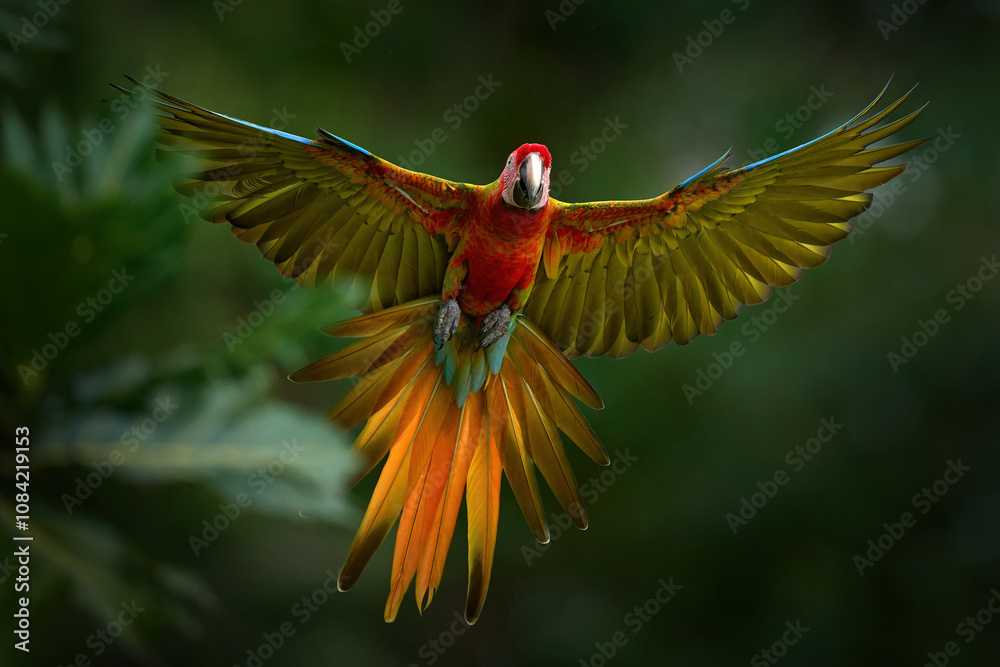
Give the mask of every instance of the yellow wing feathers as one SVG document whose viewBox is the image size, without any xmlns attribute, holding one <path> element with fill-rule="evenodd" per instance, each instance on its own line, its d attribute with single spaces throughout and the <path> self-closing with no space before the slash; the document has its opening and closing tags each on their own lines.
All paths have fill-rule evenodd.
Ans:
<svg viewBox="0 0 1000 667">
<path fill-rule="evenodd" d="M 847 236 L 852 228 L 850 219 L 870 206 L 871 194 L 864 192 L 900 174 L 906 165 L 875 167 L 919 145 L 921 139 L 875 148 L 866 148 L 912 122 L 922 108 L 892 123 L 878 125 L 907 98 L 903 97 L 868 119 L 861 120 L 881 98 L 883 93 L 854 119 L 816 140 L 741 169 L 724 171 L 728 154 L 702 172 L 659 198 L 637 202 L 557 203 L 560 208 L 552 224 L 535 285 L 524 311 L 569 356 L 626 356 L 640 347 L 652 352 L 672 340 L 684 345 L 700 334 L 713 334 L 724 321 L 735 318 L 744 304 L 757 304 L 769 297 L 771 288 L 796 282 L 804 268 L 816 267 L 828 258 L 831 244 Z"/>
<path fill-rule="evenodd" d="M 283 274 L 308 287 L 333 280 L 352 286 L 353 306 L 369 312 L 440 292 L 450 242 L 459 232 L 458 224 L 479 187 L 456 183 L 399 168 L 342 139 L 319 129 L 319 140 L 309 140 L 221 115 L 152 89 L 147 89 L 158 111 L 162 142 L 172 156 L 191 160 L 194 173 L 178 183 L 178 190 L 193 199 L 182 208 L 186 217 L 198 216 L 215 223 L 229 223 L 238 239 L 257 245 L 263 256 L 275 263 Z"/>
</svg>

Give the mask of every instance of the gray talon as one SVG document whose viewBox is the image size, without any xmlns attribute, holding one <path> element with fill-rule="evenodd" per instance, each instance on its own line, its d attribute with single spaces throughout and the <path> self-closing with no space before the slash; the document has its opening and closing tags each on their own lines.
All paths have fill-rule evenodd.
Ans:
<svg viewBox="0 0 1000 667">
<path fill-rule="evenodd" d="M 452 337 L 457 330 L 461 316 L 461 310 L 456 299 L 450 299 L 443 302 L 439 310 L 436 320 L 434 330 L 434 336 L 435 344 L 439 347 Z"/>
<path fill-rule="evenodd" d="M 509 305 L 504 302 L 499 308 L 485 316 L 482 321 L 482 332 L 484 335 L 479 347 L 487 347 L 501 338 L 509 329 L 511 317 L 511 311 Z"/>
</svg>

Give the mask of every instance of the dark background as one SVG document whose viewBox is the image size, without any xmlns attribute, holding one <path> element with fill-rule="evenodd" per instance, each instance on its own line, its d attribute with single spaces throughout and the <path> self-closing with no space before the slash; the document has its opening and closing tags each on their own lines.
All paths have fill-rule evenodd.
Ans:
<svg viewBox="0 0 1000 667">
<path fill-rule="evenodd" d="M 997 214 L 997 2 L 649 2 L 409 3 L 348 60 L 341 49 L 388 3 L 188 2 L 69 2 L 49 20 L 35 1 L 3 3 L 2 33 L 33 36 L 0 49 L 2 148 L 0 202 L 1 517 L 13 530 L 13 433 L 18 425 L 31 432 L 31 655 L 16 652 L 5 629 L 2 664 L 130 664 L 253 665 L 256 652 L 266 665 L 605 664 L 600 648 L 622 664 L 872 665 L 923 664 L 988 665 L 1000 655 L 1000 622 L 986 606 L 1000 586 L 1000 485 L 998 481 L 1000 280 L 989 262 L 1000 248 Z M 463 515 L 436 602 L 421 617 L 408 596 L 395 625 L 382 622 L 392 548 L 384 544 L 352 593 L 327 596 L 322 584 L 341 565 L 375 478 L 345 491 L 350 439 L 321 420 L 350 383 L 294 386 L 285 375 L 336 348 L 316 327 L 350 315 L 334 291 L 299 291 L 224 228 L 185 219 L 172 165 L 155 163 L 149 113 L 126 108 L 108 83 L 153 74 L 162 89 L 219 112 L 310 137 L 317 124 L 395 162 L 441 128 L 446 136 L 418 168 L 451 179 L 483 183 L 495 180 L 509 151 L 525 141 L 543 141 L 572 179 L 557 195 L 567 201 L 657 196 L 733 147 L 737 166 L 810 140 L 855 115 L 893 78 L 883 105 L 920 83 L 898 114 L 931 103 L 900 138 L 931 137 L 894 192 L 883 187 L 852 239 L 839 243 L 829 263 L 789 289 L 781 313 L 775 298 L 688 347 L 576 362 L 608 405 L 586 414 L 609 450 L 635 457 L 624 473 L 605 472 L 575 449 L 568 455 L 591 494 L 589 531 L 560 530 L 543 552 L 534 543 L 509 489 L 504 491 L 493 578 L 484 613 L 472 630 L 454 621 L 467 589 Z M 12 624 L 14 542 L 0 548 L 3 628 Z M 490 77 L 500 84 L 457 126 L 448 111 Z M 628 126 L 592 160 L 574 153 L 600 136 L 609 118 Z M 787 452 L 812 445 L 824 419 L 841 426 L 808 462 Z M 681 587 L 669 603 L 635 614 L 670 579 Z M 295 631 L 273 655 L 262 644 L 285 623 Z M 764 505 L 743 526 L 733 523 L 744 498 Z M 887 355 L 905 351 L 901 336 L 922 345 L 894 368 Z M 716 376 L 702 395 L 684 396 L 702 372 Z M 287 466 L 278 458 L 285 441 L 302 450 Z M 128 283 L 118 294 L 106 291 L 117 269 Z M 958 625 L 984 608 L 979 632 Z M 231 521 L 219 507 L 250 500 Z M 943 482 L 950 462 L 970 469 Z M 316 594 L 308 618 L 296 603 Z M 736 342 L 743 355 L 719 362 Z M 547 513 L 561 514 L 545 490 Z"/>
</svg>

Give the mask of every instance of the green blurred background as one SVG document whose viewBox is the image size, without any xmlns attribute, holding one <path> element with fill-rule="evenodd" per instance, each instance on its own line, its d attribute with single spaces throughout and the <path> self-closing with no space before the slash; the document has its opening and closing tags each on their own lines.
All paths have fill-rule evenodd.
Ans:
<svg viewBox="0 0 1000 667">
<path fill-rule="evenodd" d="M 1000 409 L 1000 279 L 993 280 L 998 248 L 997 35 L 1000 11 L 997 2 L 690 2 L 364 3 L 197 1 L 48 3 L 34 0 L 2 4 L 0 214 L 0 419 L 3 447 L 0 517 L 13 535 L 13 429 L 28 425 L 31 435 L 31 656 L 12 648 L 13 541 L 0 549 L 4 664 L 245 665 L 776 664 L 798 665 L 997 664 L 1000 622 L 986 605 L 1000 585 Z M 589 531 L 554 529 L 549 546 L 536 546 L 509 490 L 504 490 L 492 585 L 480 622 L 470 630 L 456 621 L 466 589 L 464 510 L 437 600 L 421 617 L 407 600 L 395 624 L 382 623 L 392 547 L 383 546 L 352 593 L 327 596 L 323 584 L 342 562 L 375 479 L 344 490 L 351 438 L 322 421 L 349 383 L 295 386 L 284 376 L 338 346 L 316 327 L 349 315 L 336 291 L 299 291 L 224 228 L 184 219 L 184 201 L 170 189 L 176 167 L 155 162 L 150 114 L 124 106 L 109 82 L 125 85 L 126 73 L 212 110 L 310 137 L 317 124 L 383 156 L 450 179 L 486 183 L 496 178 L 507 154 L 523 141 L 543 141 L 572 180 L 555 194 L 567 201 L 657 196 L 733 147 L 737 166 L 809 140 L 855 115 L 893 75 L 888 99 L 920 84 L 903 109 L 931 104 L 901 138 L 931 137 L 895 192 L 884 187 L 852 238 L 837 245 L 828 264 L 712 336 L 650 355 L 577 361 L 608 406 L 587 416 L 610 452 L 629 457 L 632 465 L 607 473 L 574 449 L 569 455 L 591 502 Z M 901 336 L 923 345 L 895 369 L 887 355 L 905 351 Z M 680 587 L 669 603 L 649 602 L 670 581 Z M 610 143 L 595 142 L 610 120 L 623 125 Z M 560 509 L 546 489 L 546 508 L 558 527 Z M 496 89 L 473 101 L 482 76 Z M 282 626 L 295 632 L 271 651 Z"/>
</svg>

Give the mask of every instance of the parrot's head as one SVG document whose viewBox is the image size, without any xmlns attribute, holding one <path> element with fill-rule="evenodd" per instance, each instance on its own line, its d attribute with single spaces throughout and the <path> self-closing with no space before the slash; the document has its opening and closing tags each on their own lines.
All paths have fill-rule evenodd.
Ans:
<svg viewBox="0 0 1000 667">
<path fill-rule="evenodd" d="M 528 143 L 521 146 L 509 156 L 499 183 L 503 201 L 509 206 L 533 211 L 541 209 L 547 204 L 550 180 L 551 156 L 545 145 Z"/>
</svg>

